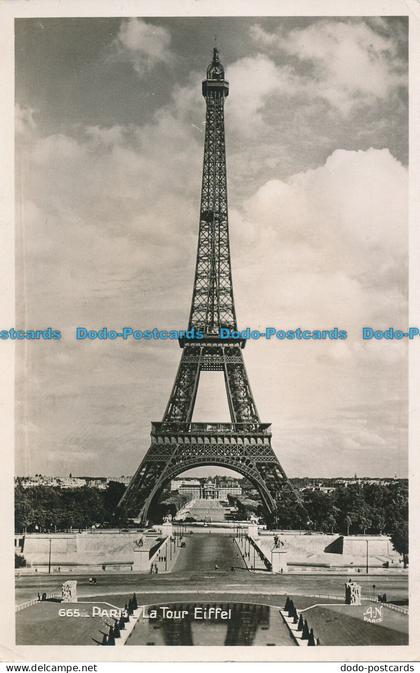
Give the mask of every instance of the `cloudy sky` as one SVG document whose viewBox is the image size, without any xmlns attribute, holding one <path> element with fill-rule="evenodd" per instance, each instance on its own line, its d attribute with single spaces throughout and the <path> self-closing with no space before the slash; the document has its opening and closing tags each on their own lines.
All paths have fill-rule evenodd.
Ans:
<svg viewBox="0 0 420 673">
<path fill-rule="evenodd" d="M 75 342 L 75 327 L 185 328 L 188 319 L 196 251 L 205 108 L 200 89 L 216 35 L 230 85 L 226 114 L 231 239 L 236 307 L 240 326 L 323 329 L 337 326 L 350 332 L 347 342 L 251 342 L 244 351 L 246 363 L 261 420 L 273 423 L 273 447 L 289 476 L 407 475 L 407 355 L 405 343 L 361 342 L 362 325 L 407 327 L 407 24 L 404 18 L 256 18 L 21 19 L 16 21 L 17 241 L 17 326 L 31 328 L 56 327 L 64 332 L 62 343 L 18 343 L 17 428 L 17 473 L 122 475 L 133 473 L 149 445 L 150 420 L 161 420 L 181 356 L 177 342 Z M 216 373 L 203 373 L 194 420 L 229 420 L 221 376 Z"/>
</svg>

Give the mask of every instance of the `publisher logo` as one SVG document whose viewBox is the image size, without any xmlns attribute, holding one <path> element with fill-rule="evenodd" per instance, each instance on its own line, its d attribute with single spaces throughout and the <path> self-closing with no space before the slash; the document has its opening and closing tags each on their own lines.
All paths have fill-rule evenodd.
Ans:
<svg viewBox="0 0 420 673">
<path fill-rule="evenodd" d="M 364 621 L 371 623 L 379 623 L 383 621 L 383 616 L 382 612 L 384 607 L 383 606 L 368 606 L 363 613 L 363 617 Z"/>
</svg>

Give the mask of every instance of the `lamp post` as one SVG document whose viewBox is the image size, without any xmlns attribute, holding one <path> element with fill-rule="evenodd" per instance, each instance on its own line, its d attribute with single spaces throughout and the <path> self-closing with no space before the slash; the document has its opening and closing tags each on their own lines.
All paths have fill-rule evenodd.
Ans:
<svg viewBox="0 0 420 673">
<path fill-rule="evenodd" d="M 49 551 L 48 568 L 48 574 L 52 573 L 51 572 L 51 559 L 52 543 L 52 539 L 50 536 L 49 541 Z"/>
<path fill-rule="evenodd" d="M 370 540 L 366 539 L 366 545 L 367 543 L 366 552 L 366 574 L 369 574 L 369 541 Z"/>
</svg>

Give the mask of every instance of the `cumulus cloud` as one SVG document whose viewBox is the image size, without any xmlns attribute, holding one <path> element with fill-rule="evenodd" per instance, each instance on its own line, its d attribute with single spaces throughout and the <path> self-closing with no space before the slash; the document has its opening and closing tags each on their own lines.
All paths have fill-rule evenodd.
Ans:
<svg viewBox="0 0 420 673">
<path fill-rule="evenodd" d="M 22 106 L 18 103 L 16 103 L 15 108 L 15 129 L 16 135 L 21 137 L 32 133 L 36 127 L 35 117 L 36 111 L 29 107 Z"/>
<path fill-rule="evenodd" d="M 376 100 L 383 100 L 398 87 L 407 85 L 404 66 L 398 56 L 395 37 L 378 33 L 364 21 L 348 21 L 325 21 L 289 31 L 269 32 L 257 24 L 250 28 L 251 35 L 257 45 L 272 51 L 279 51 L 295 58 L 297 62 L 306 66 L 295 79 L 296 91 L 323 99 L 343 114 L 349 114 L 354 107 L 368 104 Z"/>
<path fill-rule="evenodd" d="M 247 285 L 247 276 L 259 279 L 258 288 L 267 291 L 257 305 L 268 321 L 270 308 L 290 321 L 341 321 L 352 327 L 373 319 L 383 325 L 397 316 L 405 318 L 407 271 L 407 170 L 386 150 L 357 151 L 337 150 L 330 155 L 323 166 L 291 176 L 287 181 L 271 180 L 261 186 L 234 217 L 233 245 L 241 246 L 242 236 L 248 243 L 246 273 L 241 278 L 243 286 Z M 254 260 L 265 259 L 263 268 Z M 252 286 L 247 286 L 246 297 L 252 292 Z M 262 280 L 268 275 L 270 282 Z"/>
<path fill-rule="evenodd" d="M 339 28 L 343 47 L 333 41 L 327 21 L 322 25 L 324 50 L 300 30 L 290 33 L 285 48 L 290 58 L 286 68 L 273 58 L 280 49 L 277 34 L 253 30 L 261 53 L 235 61 L 227 70 L 232 92 L 226 106 L 230 171 L 230 215 L 235 298 L 240 325 L 348 329 L 352 338 L 342 343 L 249 342 L 245 356 L 261 418 L 274 421 L 275 451 L 290 474 L 320 474 L 320 466 L 333 462 L 350 475 L 357 460 L 361 472 L 372 473 L 380 462 L 383 475 L 395 468 L 395 455 L 406 456 L 405 412 L 406 348 L 403 343 L 362 343 L 359 338 L 361 324 L 404 326 L 407 319 L 407 172 L 388 149 L 343 150 L 325 126 L 316 139 L 304 103 L 295 109 L 288 104 L 298 95 L 313 103 L 317 97 L 346 114 L 355 100 L 379 99 L 395 87 L 388 55 L 396 56 L 387 37 L 368 44 L 369 32 Z M 28 454 L 40 457 L 35 470 L 58 472 L 57 449 L 65 452 L 67 469 L 77 471 L 81 451 L 85 457 L 84 471 L 111 473 L 134 470 L 148 446 L 150 421 L 161 417 L 175 375 L 179 351 L 176 344 L 73 343 L 75 325 L 92 327 L 132 325 L 182 328 L 187 322 L 195 259 L 201 175 L 204 106 L 197 103 L 203 73 L 191 72 L 187 80 L 174 88 L 170 99 L 142 125 L 89 125 L 41 134 L 35 124 L 34 110 L 17 108 L 18 129 L 25 132 L 24 142 L 18 145 L 21 187 L 18 268 L 25 261 L 25 316 L 28 326 L 50 324 L 64 330 L 66 337 L 61 345 L 37 345 L 36 357 L 25 363 L 25 390 L 19 407 L 22 418 L 31 419 L 18 443 L 29 466 Z M 142 75 L 155 64 L 168 63 L 170 33 L 138 18 L 123 22 L 118 39 L 119 53 Z M 357 67 L 387 82 L 372 86 L 372 94 L 339 70 L 354 47 Z M 214 398 L 199 400 L 199 414 L 211 409 L 213 421 L 224 417 L 223 389 Z M 316 85 L 292 61 L 311 58 L 318 78 Z M 304 155 L 304 168 L 290 168 L 286 160 L 295 144 Z M 321 144 L 325 140 L 326 158 L 308 161 L 308 143 Z M 308 446 L 316 447 L 319 463 L 307 465 Z M 299 118 L 296 128 L 284 117 L 278 112 Z M 290 169 L 279 175 L 278 163 Z M 340 56 L 331 67 L 325 61 Z M 338 98 L 327 93 L 332 86 Z"/>
<path fill-rule="evenodd" d="M 261 417 L 274 420 L 274 433 L 280 443 L 279 457 L 293 474 L 302 469 L 299 457 L 311 432 L 319 432 L 320 452 L 344 451 L 349 469 L 364 441 L 353 418 L 343 426 L 332 418 L 319 427 L 320 420 L 356 398 L 361 406 L 375 395 L 386 402 L 391 382 L 402 378 L 406 355 L 404 344 L 361 344 L 358 338 L 361 324 L 382 326 L 406 320 L 407 172 L 386 149 L 361 152 L 337 150 L 319 167 L 296 174 L 287 179 L 265 181 L 231 216 L 232 251 L 238 315 L 241 325 L 348 329 L 352 337 L 347 343 L 299 345 L 279 342 L 249 344 L 246 357 Z M 86 128 L 83 140 L 61 135 L 34 138 L 27 164 L 23 210 L 26 257 L 28 320 L 69 326 L 69 339 L 75 324 L 97 327 L 121 323 L 182 327 L 187 317 L 195 253 L 201 148 L 187 119 L 175 100 L 148 127 Z M 38 425 L 48 424 L 54 407 L 54 429 L 50 441 L 65 445 L 73 468 L 77 464 L 78 446 L 108 447 L 108 470 L 112 470 L 113 447 L 117 441 L 123 455 L 132 456 L 134 436 L 147 448 L 150 418 L 160 418 L 176 367 L 177 349 L 127 350 L 104 343 L 74 347 L 71 358 L 64 361 L 59 351 L 48 353 L 48 368 L 37 368 L 31 378 L 31 386 L 47 390 L 48 405 L 44 407 L 37 394 L 37 421 L 26 442 L 46 441 Z M 368 456 L 388 438 L 380 419 L 370 422 Z M 210 408 L 217 419 L 226 417 L 222 394 L 199 403 L 197 413 Z M 392 434 L 393 446 L 398 448 L 404 440 L 398 424 Z M 45 385 L 46 371 L 56 379 L 55 393 Z M 160 384 L 146 389 L 140 383 L 146 375 Z M 72 425 L 73 412 L 81 420 L 76 437 Z M 301 426 L 298 434 L 289 430 L 297 418 Z M 120 384 L 109 388 L 109 371 Z M 346 444 L 344 427 L 348 430 L 354 445 Z M 385 391 L 374 392 L 381 377 Z M 167 151 L 163 162 L 161 151 L 163 138 Z M 121 362 L 130 363 L 124 374 Z M 85 366 L 92 372 L 86 381 Z M 120 423 L 127 429 L 121 437 Z M 92 436 L 92 422 L 98 429 Z"/>
<path fill-rule="evenodd" d="M 237 124 L 241 129 L 242 133 L 248 129 L 250 134 L 255 134 L 257 127 L 262 120 L 261 113 L 268 100 L 275 94 L 289 96 L 295 92 L 296 84 L 295 77 L 290 68 L 280 68 L 269 58 L 261 53 L 256 56 L 241 58 L 229 67 L 229 80 L 233 91 L 238 93 L 229 101 L 229 113 L 233 118 L 233 124 Z"/>
<path fill-rule="evenodd" d="M 191 241 L 199 213 L 191 208 L 199 196 L 201 148 L 194 136 L 194 129 L 179 115 L 176 107 L 162 109 L 152 123 L 143 127 L 115 126 L 105 128 L 94 126 L 86 127 L 77 137 L 60 134 L 32 138 L 32 143 L 21 148 L 25 194 L 37 219 L 40 239 L 48 241 L 54 238 L 61 252 L 75 270 L 80 265 L 78 288 L 82 294 L 89 292 L 90 282 L 100 270 L 106 272 L 109 264 L 126 262 L 121 271 L 138 274 L 154 267 L 157 254 L 161 263 L 175 270 L 182 263 L 187 246 Z M 52 257 L 49 261 L 52 273 L 57 260 Z M 87 263 L 95 251 L 93 265 Z M 90 245 L 83 247 L 82 240 L 88 241 Z M 166 151 L 163 159 L 162 146 Z"/>
<path fill-rule="evenodd" d="M 393 324 L 407 328 L 407 170 L 386 149 L 364 151 L 335 150 L 320 167 L 295 174 L 286 180 L 270 180 L 260 186 L 241 208 L 232 212 L 231 227 L 237 314 L 242 326 L 290 328 L 329 329 L 336 326 L 349 332 L 348 341 L 331 343 L 282 341 L 249 343 L 246 352 L 247 365 L 262 419 L 273 419 L 273 434 L 279 457 L 293 474 L 331 474 L 331 467 L 307 464 L 308 446 L 316 446 L 318 455 L 325 456 L 345 474 L 352 474 L 355 464 L 360 473 L 373 474 L 406 469 L 406 405 L 407 345 L 401 342 L 362 342 L 361 327 L 369 325 L 383 329 Z M 379 453 L 381 457 L 373 464 L 373 457 Z M 396 469 L 396 456 L 402 457 Z"/>
<path fill-rule="evenodd" d="M 121 26 L 115 44 L 118 56 L 129 61 L 139 76 L 143 75 L 157 64 L 162 63 L 169 64 L 173 56 L 170 50 L 171 34 L 166 28 L 150 23 L 138 18 L 130 18 L 122 21 Z"/>
</svg>

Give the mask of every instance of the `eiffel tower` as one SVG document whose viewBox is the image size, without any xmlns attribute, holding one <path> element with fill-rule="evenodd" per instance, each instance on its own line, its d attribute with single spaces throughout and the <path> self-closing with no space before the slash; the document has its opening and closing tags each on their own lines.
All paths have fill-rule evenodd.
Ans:
<svg viewBox="0 0 420 673">
<path fill-rule="evenodd" d="M 143 523 L 147 522 L 149 506 L 167 482 L 186 470 L 201 466 L 215 465 L 234 470 L 248 479 L 258 491 L 267 514 L 272 516 L 283 486 L 290 483 L 271 446 L 270 424 L 261 422 L 256 408 L 244 363 L 242 351 L 246 343 L 244 339 L 220 339 L 220 328 L 237 329 L 232 280 L 229 240 L 224 118 L 224 103 L 229 91 L 218 49 L 214 48 L 212 61 L 207 70 L 207 76 L 202 85 L 202 93 L 206 102 L 206 122 L 198 246 L 192 303 L 186 336 L 179 339 L 182 355 L 175 381 L 162 421 L 152 423 L 151 445 L 119 503 L 119 510 Z M 211 422 L 201 423 L 192 422 L 193 413 L 201 371 L 223 371 L 231 419 L 230 423 Z M 188 335 L 194 329 L 204 334 L 201 340 Z"/>
</svg>

